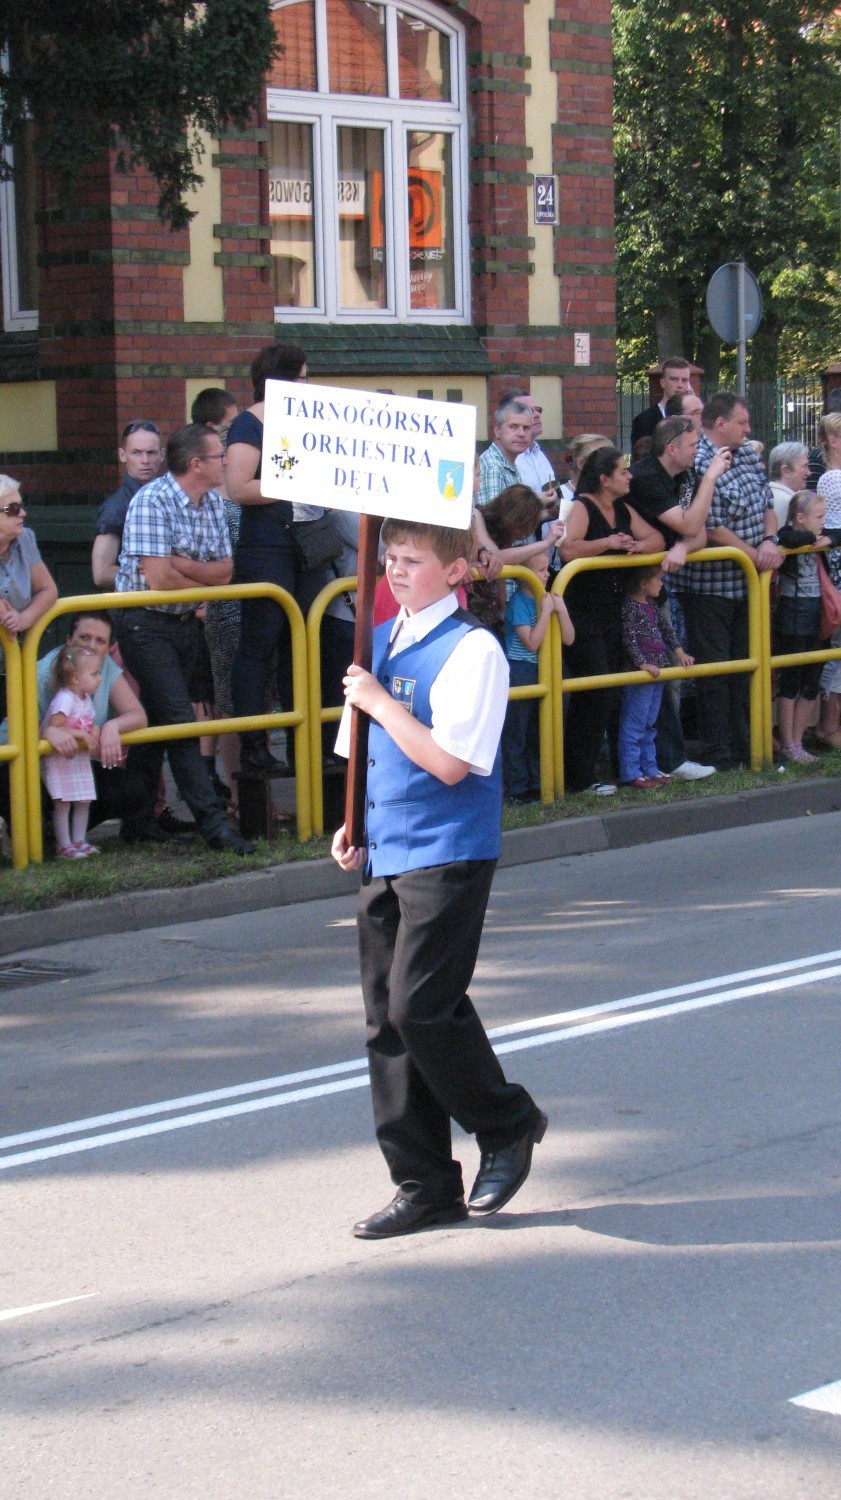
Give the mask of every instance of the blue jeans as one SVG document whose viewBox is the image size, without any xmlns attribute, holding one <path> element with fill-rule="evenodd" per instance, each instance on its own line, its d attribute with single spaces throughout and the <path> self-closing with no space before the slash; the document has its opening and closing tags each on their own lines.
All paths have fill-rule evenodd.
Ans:
<svg viewBox="0 0 841 1500">
<path fill-rule="evenodd" d="M 506 796 L 522 795 L 540 789 L 540 760 L 539 756 L 538 699 L 508 702 L 502 736 L 502 756 L 504 792 Z M 537 683 L 537 665 L 525 661 L 513 660 L 509 662 L 511 688 Z"/>
<path fill-rule="evenodd" d="M 618 742 L 621 782 L 630 782 L 641 777 L 652 777 L 659 774 L 655 748 L 655 727 L 663 693 L 663 684 L 654 681 L 650 684 L 626 686 L 623 690 Z"/>
</svg>

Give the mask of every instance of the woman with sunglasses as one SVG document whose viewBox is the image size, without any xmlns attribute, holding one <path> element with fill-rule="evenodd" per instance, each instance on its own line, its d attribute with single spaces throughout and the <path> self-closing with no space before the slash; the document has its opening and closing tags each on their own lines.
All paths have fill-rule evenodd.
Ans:
<svg viewBox="0 0 841 1500">
<path fill-rule="evenodd" d="M 58 597 L 57 587 L 41 557 L 32 530 L 24 526 L 25 511 L 21 498 L 19 482 L 7 475 L 0 475 L 0 623 L 10 635 L 20 635 L 49 609 Z M 0 650 L 0 720 L 6 715 L 5 654 Z"/>
</svg>

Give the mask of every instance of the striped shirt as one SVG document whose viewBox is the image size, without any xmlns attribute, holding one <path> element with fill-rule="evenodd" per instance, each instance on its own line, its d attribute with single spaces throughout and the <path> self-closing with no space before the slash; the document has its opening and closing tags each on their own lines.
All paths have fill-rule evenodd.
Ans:
<svg viewBox="0 0 841 1500">
<path fill-rule="evenodd" d="M 170 471 L 140 489 L 130 503 L 126 519 L 115 587 L 117 591 L 148 591 L 149 587 L 141 562 L 143 556 L 162 557 L 179 556 L 202 562 L 214 561 L 230 557 L 232 550 L 223 500 L 218 491 L 209 489 L 195 505 Z M 165 613 L 178 615 L 192 613 L 197 609 L 194 603 L 148 606 Z"/>
</svg>

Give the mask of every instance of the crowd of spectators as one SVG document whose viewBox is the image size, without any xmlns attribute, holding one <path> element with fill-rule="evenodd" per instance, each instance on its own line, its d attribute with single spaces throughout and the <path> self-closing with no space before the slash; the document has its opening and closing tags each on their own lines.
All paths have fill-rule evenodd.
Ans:
<svg viewBox="0 0 841 1500">
<path fill-rule="evenodd" d="M 558 470 L 541 446 L 542 408 L 531 394 L 513 391 L 493 414 L 493 439 L 477 462 L 473 578 L 464 602 L 504 644 L 514 687 L 537 683 L 537 653 L 553 612 L 559 615 L 566 677 L 594 677 L 642 667 L 652 685 L 571 692 L 564 701 L 565 778 L 568 790 L 609 797 L 620 783 L 644 790 L 670 779 L 701 779 L 749 759 L 748 678 L 740 673 L 698 678 L 692 685 L 657 682 L 663 665 L 735 661 L 749 655 L 745 572 L 736 561 L 687 562 L 706 545 L 734 547 L 760 571 L 781 569 L 784 545 L 810 545 L 815 551 L 788 560 L 779 575 L 778 649 L 812 649 L 828 639 L 819 606 L 823 570 L 841 588 L 841 493 L 841 411 L 830 411 L 820 424 L 820 464 L 802 443 L 783 442 L 761 463 L 744 398 L 722 391 L 703 403 L 692 388 L 688 362 L 676 358 L 664 364 L 662 400 L 634 420 L 632 464 L 603 434 L 575 436 Z M 45 781 L 54 789 L 72 780 L 61 768 L 78 758 L 76 782 L 86 787 L 85 813 L 57 823 L 57 847 L 65 858 L 90 857 L 87 830 L 116 817 L 125 843 L 164 842 L 193 831 L 212 849 L 251 852 L 236 826 L 239 778 L 293 774 L 292 757 L 274 754 L 264 730 L 122 747 L 121 733 L 151 725 L 245 716 L 292 706 L 291 654 L 287 614 L 272 598 L 207 602 L 197 599 L 69 617 L 65 643 L 38 663 L 39 708 L 51 752 L 45 759 Z M 298 531 L 325 514 L 319 505 L 281 503 L 262 494 L 260 469 L 266 380 L 307 380 L 306 353 L 295 345 L 272 344 L 252 364 L 253 404 L 244 411 L 224 388 L 207 388 L 193 402 L 191 422 L 164 441 L 154 420 L 130 421 L 119 437 L 123 481 L 98 510 L 91 557 L 92 580 L 105 592 L 200 589 L 229 582 L 272 582 L 292 594 L 305 614 L 327 581 L 356 574 L 360 517 L 336 511 L 333 555 L 313 562 Z M 51 607 L 58 590 L 39 554 L 16 480 L 0 475 L 0 625 L 19 635 Z M 816 747 L 841 748 L 841 664 L 784 672 L 780 688 L 780 754 L 796 764 L 815 758 L 802 741 L 811 731 Z M 511 700 L 503 744 L 505 793 L 515 803 L 540 797 L 536 700 Z M 352 655 L 355 600 L 349 591 L 332 600 L 322 625 L 322 700 L 330 706 L 343 702 L 342 678 Z M 502 566 L 516 562 L 548 584 L 563 564 L 600 557 L 626 558 L 664 551 L 662 568 L 581 569 L 569 580 L 564 597 L 537 603 L 527 582 L 501 581 Z M 89 682 L 86 729 L 54 708 L 53 694 Z M 171 813 L 164 796 L 164 755 L 192 822 Z M 8 816 L 8 775 L 0 773 L 0 814 Z M 699 759 L 686 754 L 687 717 Z M 5 715 L 5 678 L 0 674 L 0 707 Z"/>
</svg>

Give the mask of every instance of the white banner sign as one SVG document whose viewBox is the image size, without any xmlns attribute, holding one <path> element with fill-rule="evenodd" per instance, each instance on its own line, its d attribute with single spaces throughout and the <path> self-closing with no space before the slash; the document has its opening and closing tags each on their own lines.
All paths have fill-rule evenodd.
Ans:
<svg viewBox="0 0 841 1500">
<path fill-rule="evenodd" d="M 270 380 L 266 384 L 261 480 L 263 494 L 275 499 L 467 529 L 471 522 L 477 415 L 473 406 L 341 388 Z"/>
</svg>

